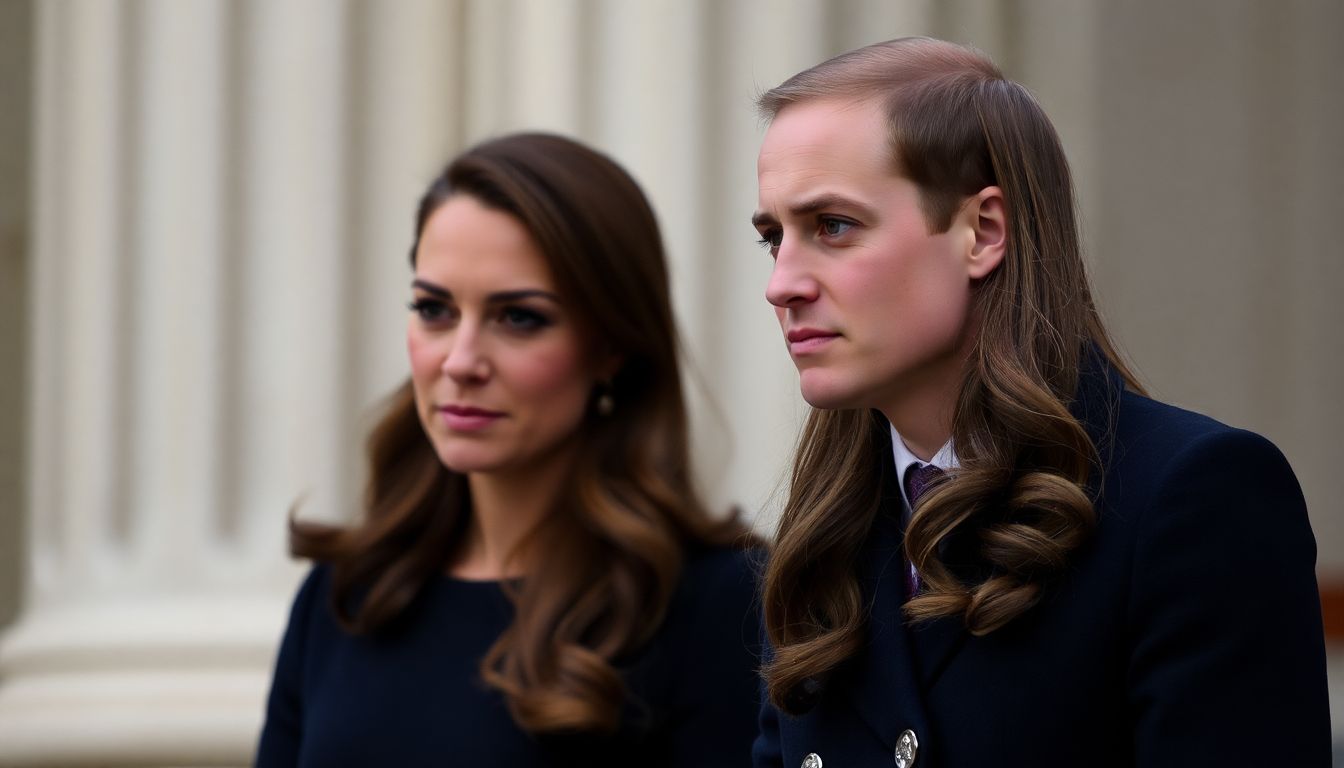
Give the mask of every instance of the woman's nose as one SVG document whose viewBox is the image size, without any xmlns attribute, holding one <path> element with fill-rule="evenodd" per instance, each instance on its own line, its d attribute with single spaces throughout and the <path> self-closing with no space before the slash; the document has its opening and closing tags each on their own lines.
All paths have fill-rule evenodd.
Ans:
<svg viewBox="0 0 1344 768">
<path fill-rule="evenodd" d="M 442 373 L 462 384 L 483 381 L 489 377 L 490 368 L 487 354 L 477 325 L 469 322 L 462 322 L 453 332 L 448 339 L 449 348 L 442 365 Z"/>
</svg>

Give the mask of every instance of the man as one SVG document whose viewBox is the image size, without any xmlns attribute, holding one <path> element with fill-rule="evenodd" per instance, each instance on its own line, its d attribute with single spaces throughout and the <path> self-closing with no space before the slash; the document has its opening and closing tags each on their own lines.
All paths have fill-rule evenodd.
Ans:
<svg viewBox="0 0 1344 768">
<path fill-rule="evenodd" d="M 978 52 L 928 38 L 907 38 L 851 51 L 795 76 L 760 98 L 761 111 L 771 121 L 758 159 L 759 207 L 752 220 L 776 262 L 767 290 L 813 412 L 804 431 L 764 588 L 764 621 L 769 647 L 757 766 L 1188 766 L 1255 763 L 1327 766 L 1330 748 L 1323 637 L 1314 573 L 1315 546 L 1298 483 L 1279 450 L 1261 437 L 1149 399 L 1117 354 L 1095 308 L 1080 254 L 1069 171 L 1055 131 L 1035 100 Z"/>
</svg>

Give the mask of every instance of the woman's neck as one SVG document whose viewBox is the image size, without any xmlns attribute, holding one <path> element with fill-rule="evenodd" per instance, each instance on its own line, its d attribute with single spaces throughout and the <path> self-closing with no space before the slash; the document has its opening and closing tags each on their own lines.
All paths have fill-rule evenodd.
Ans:
<svg viewBox="0 0 1344 768">
<path fill-rule="evenodd" d="M 558 457 L 539 466 L 530 467 L 524 472 L 494 473 L 473 473 L 468 476 L 471 501 L 471 519 L 466 537 L 449 567 L 449 573 L 455 577 L 472 580 L 496 580 L 519 577 L 527 571 L 528 554 L 522 546 L 528 536 L 554 508 L 565 477 L 572 467 L 569 457 Z"/>
</svg>

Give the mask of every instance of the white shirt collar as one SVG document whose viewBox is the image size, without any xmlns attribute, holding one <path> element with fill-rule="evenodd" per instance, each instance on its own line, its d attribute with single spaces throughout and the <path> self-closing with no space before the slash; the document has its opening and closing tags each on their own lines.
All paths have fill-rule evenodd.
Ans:
<svg viewBox="0 0 1344 768">
<path fill-rule="evenodd" d="M 907 447 L 894 426 L 890 426 L 890 430 L 896 469 L 902 496 L 905 515 L 909 516 L 911 508 L 910 500 L 906 496 L 904 477 L 909 467 L 913 465 L 922 466 L 930 464 L 944 470 L 954 469 L 958 467 L 959 463 L 953 448 L 952 439 L 948 440 L 930 460 L 926 462 L 920 459 Z"/>
</svg>

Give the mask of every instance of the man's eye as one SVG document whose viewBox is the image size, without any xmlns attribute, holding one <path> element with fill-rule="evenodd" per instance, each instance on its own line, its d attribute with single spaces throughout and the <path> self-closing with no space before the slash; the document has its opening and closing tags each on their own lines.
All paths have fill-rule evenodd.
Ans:
<svg viewBox="0 0 1344 768">
<path fill-rule="evenodd" d="M 761 233 L 761 237 L 756 243 L 761 247 L 767 249 L 773 252 L 778 249 L 782 241 L 782 230 L 769 230 Z"/>
<path fill-rule="evenodd" d="M 822 219 L 820 225 L 822 234 L 829 237 L 837 237 L 846 233 L 854 226 L 850 221 L 828 217 Z"/>
</svg>

